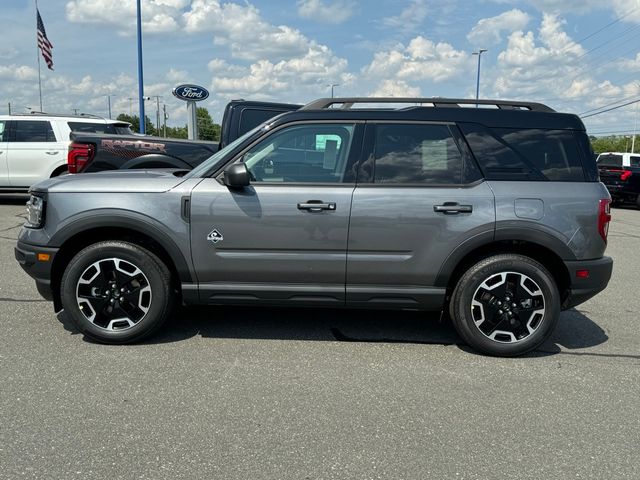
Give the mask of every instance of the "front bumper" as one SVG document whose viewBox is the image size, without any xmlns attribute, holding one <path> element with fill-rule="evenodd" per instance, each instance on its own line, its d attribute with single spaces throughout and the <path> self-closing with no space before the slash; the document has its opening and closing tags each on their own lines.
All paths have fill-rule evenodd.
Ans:
<svg viewBox="0 0 640 480">
<path fill-rule="evenodd" d="M 569 273 L 571 283 L 569 294 L 563 303 L 562 308 L 567 309 L 574 307 L 586 301 L 605 289 L 612 275 L 613 261 L 610 257 L 604 257 L 594 260 L 570 261 L 564 261 L 565 265 Z M 579 270 L 588 270 L 589 274 L 588 278 L 579 278 L 576 273 Z"/>
<path fill-rule="evenodd" d="M 30 275 L 35 280 L 38 291 L 42 297 L 48 300 L 53 300 L 53 295 L 51 287 L 51 276 L 53 261 L 59 249 L 39 246 L 24 243 L 19 241 L 15 249 L 15 258 L 26 273 Z M 46 261 L 39 259 L 39 254 L 44 254 L 49 256 Z"/>
</svg>

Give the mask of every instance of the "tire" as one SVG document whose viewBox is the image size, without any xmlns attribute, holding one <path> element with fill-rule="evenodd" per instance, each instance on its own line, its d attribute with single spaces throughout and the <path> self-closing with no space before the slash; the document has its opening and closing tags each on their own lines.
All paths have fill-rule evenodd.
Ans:
<svg viewBox="0 0 640 480">
<path fill-rule="evenodd" d="M 122 344 L 135 342 L 151 335 L 161 326 L 171 313 L 173 301 L 171 290 L 171 276 L 168 268 L 157 256 L 138 245 L 122 241 L 105 241 L 90 245 L 79 252 L 68 264 L 63 274 L 61 282 L 61 298 L 65 314 L 78 329 L 88 337 L 101 343 L 114 344 Z"/>
<path fill-rule="evenodd" d="M 561 309 L 559 292 L 553 276 L 539 263 L 528 257 L 515 254 L 500 254 L 483 259 L 470 268 L 459 280 L 452 294 L 450 309 L 453 325 L 458 333 L 466 343 L 478 351 L 485 354 L 508 357 L 522 355 L 540 346 L 551 334 L 555 328 L 559 319 Z"/>
</svg>

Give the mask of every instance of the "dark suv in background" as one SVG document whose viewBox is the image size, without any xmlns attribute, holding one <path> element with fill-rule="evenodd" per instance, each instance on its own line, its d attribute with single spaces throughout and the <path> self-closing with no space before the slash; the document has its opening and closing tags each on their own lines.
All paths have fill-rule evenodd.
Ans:
<svg viewBox="0 0 640 480">
<path fill-rule="evenodd" d="M 563 310 L 585 301 L 606 287 L 612 271 L 612 259 L 603 256 L 607 241 L 610 195 L 601 183 L 584 126 L 576 115 L 557 113 L 545 105 L 510 101 L 408 98 L 338 98 L 317 100 L 296 111 L 285 113 L 252 130 L 184 176 L 165 172 L 120 171 L 64 177 L 43 182 L 32 189 L 28 221 L 19 236 L 15 257 L 35 280 L 40 292 L 66 314 L 85 335 L 104 343 L 125 343 L 140 340 L 155 331 L 169 315 L 174 300 L 185 304 L 283 305 L 445 311 L 464 340 L 481 352 L 512 357 L 532 350 L 550 336 Z"/>
</svg>

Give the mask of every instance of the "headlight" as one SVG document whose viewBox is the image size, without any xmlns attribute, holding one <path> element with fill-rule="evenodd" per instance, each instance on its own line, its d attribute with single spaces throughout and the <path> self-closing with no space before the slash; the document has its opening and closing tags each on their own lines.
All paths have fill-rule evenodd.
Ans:
<svg viewBox="0 0 640 480">
<path fill-rule="evenodd" d="M 27 220 L 24 227 L 31 228 L 42 228 L 44 221 L 44 215 L 45 203 L 43 198 L 39 196 L 32 194 L 29 200 L 26 205 L 27 207 Z"/>
</svg>

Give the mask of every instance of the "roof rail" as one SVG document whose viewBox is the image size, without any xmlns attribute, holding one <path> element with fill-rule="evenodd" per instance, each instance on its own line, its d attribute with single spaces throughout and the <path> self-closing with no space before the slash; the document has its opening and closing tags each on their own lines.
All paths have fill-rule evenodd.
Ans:
<svg viewBox="0 0 640 480">
<path fill-rule="evenodd" d="M 462 99 L 435 97 L 425 98 L 411 97 L 337 97 L 335 98 L 321 98 L 305 105 L 302 110 L 326 109 L 331 108 L 335 105 L 340 105 L 339 109 L 351 109 L 355 104 L 378 103 L 401 104 L 419 104 L 413 106 L 424 106 L 422 104 L 430 104 L 436 107 L 454 108 L 463 105 L 488 105 L 507 110 L 524 110 L 544 112 L 556 112 L 551 108 L 541 103 L 504 100 L 494 100 L 484 99 L 480 100 L 470 99 Z"/>
<path fill-rule="evenodd" d="M 57 113 L 49 113 L 35 110 L 28 113 L 12 113 L 11 116 L 44 116 L 59 117 L 82 118 L 90 118 L 105 119 L 104 117 L 97 115 L 86 113 L 73 114 Z"/>
</svg>

